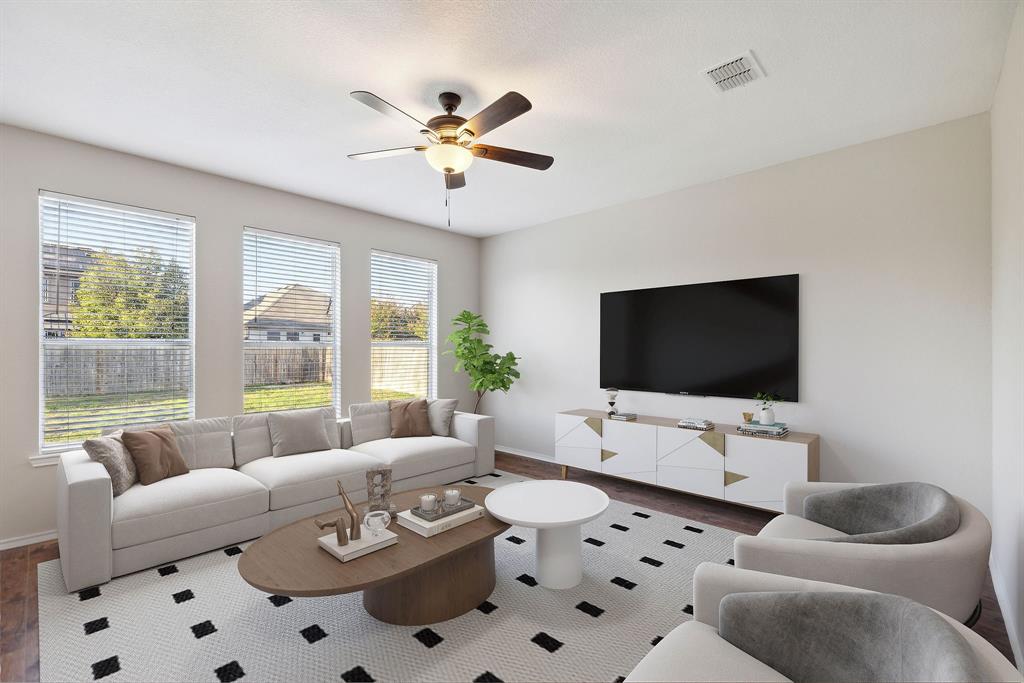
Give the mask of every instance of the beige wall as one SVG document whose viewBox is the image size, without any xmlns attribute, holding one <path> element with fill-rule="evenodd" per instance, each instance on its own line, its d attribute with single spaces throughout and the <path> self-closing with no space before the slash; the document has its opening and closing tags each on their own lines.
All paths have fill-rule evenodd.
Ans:
<svg viewBox="0 0 1024 683">
<path fill-rule="evenodd" d="M 496 416 L 499 445 L 546 455 L 553 454 L 553 414 L 560 409 L 605 407 L 599 383 L 599 292 L 791 273 L 801 274 L 800 403 L 779 406 L 776 414 L 797 429 L 822 434 L 822 479 L 837 481 L 929 480 L 964 496 L 989 512 L 991 492 L 990 182 L 989 119 L 983 114 L 487 239 L 481 252 L 482 304 L 497 350 L 520 354 L 522 378 L 509 393 L 486 398 L 483 411 Z M 622 392 L 621 409 L 673 417 L 700 416 L 735 424 L 753 401 Z"/>
<path fill-rule="evenodd" d="M 369 399 L 369 252 L 372 247 L 438 260 L 440 337 L 448 333 L 446 322 L 464 308 L 478 309 L 478 240 L 307 198 L 7 126 L 0 126 L 0 322 L 0 541 L 54 529 L 54 467 L 33 468 L 27 459 L 38 452 L 38 242 L 37 191 L 44 189 L 196 216 L 196 412 L 199 417 L 236 414 L 242 410 L 242 279 L 241 230 L 248 225 L 337 241 L 342 247 L 342 405 Z M 453 375 L 451 356 L 439 356 L 438 394 L 461 398 L 463 408 L 473 408 L 462 376 Z"/>
<path fill-rule="evenodd" d="M 992 574 L 1006 624 L 1014 645 L 1018 666 L 1024 671 L 1024 513 L 1024 5 L 1018 4 L 1001 75 L 991 112 L 992 184 L 992 329 L 993 412 L 992 513 L 993 535 Z"/>
</svg>

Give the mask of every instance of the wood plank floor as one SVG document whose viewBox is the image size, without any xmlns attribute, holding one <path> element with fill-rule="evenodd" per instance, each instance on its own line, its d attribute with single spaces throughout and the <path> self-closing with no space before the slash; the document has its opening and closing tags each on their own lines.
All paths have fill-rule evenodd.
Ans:
<svg viewBox="0 0 1024 683">
<path fill-rule="evenodd" d="M 0 681 L 39 681 L 37 564 L 59 557 L 56 540 L 0 551 Z M 741 507 L 578 470 L 571 470 L 569 478 L 596 486 L 615 499 L 743 533 L 755 534 L 774 514 Z M 984 637 L 1013 662 L 1013 658 L 1006 631 L 990 580 L 987 579 L 982 598 L 983 613 L 974 630 Z M 497 468 L 533 478 L 557 478 L 561 475 L 557 465 L 500 453 L 496 455 Z"/>
</svg>

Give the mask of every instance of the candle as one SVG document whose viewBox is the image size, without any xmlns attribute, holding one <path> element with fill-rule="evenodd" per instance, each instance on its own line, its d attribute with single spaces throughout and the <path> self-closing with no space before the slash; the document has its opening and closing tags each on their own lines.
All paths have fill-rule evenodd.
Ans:
<svg viewBox="0 0 1024 683">
<path fill-rule="evenodd" d="M 449 489 L 444 491 L 444 504 L 449 507 L 454 507 L 458 506 L 461 500 L 461 492 L 457 489 Z"/>
<path fill-rule="evenodd" d="M 420 497 L 420 509 L 425 512 L 431 512 L 435 510 L 437 500 L 437 496 L 434 494 L 425 494 Z"/>
</svg>

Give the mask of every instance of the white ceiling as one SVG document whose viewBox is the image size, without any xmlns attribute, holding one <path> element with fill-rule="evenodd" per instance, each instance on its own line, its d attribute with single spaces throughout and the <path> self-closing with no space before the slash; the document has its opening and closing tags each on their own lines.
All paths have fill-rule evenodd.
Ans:
<svg viewBox="0 0 1024 683">
<path fill-rule="evenodd" d="M 446 223 L 442 178 L 421 158 L 406 156 L 367 162 L 350 161 L 346 153 L 421 143 L 417 132 L 350 99 L 349 90 L 368 89 L 422 120 L 440 112 L 435 96 L 447 88 L 463 94 L 461 114 L 469 116 L 510 89 L 530 98 L 534 110 L 487 135 L 483 142 L 553 155 L 557 161 L 546 173 L 478 159 L 466 173 L 468 188 L 453 193 L 452 230 L 473 235 L 494 234 L 989 110 L 1016 0 L 976 2 L 724 2 L 334 2 L 6 2 L 0 3 L 0 121 L 442 228 Z M 705 79 L 702 72 L 751 48 L 769 77 L 742 88 L 719 94 Z"/>
</svg>

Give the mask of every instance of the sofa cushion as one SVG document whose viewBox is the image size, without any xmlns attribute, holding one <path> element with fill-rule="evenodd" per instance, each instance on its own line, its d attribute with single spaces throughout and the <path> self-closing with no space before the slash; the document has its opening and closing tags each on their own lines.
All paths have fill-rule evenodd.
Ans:
<svg viewBox="0 0 1024 683">
<path fill-rule="evenodd" d="M 284 458 L 267 457 L 249 462 L 239 467 L 239 471 L 258 481 L 270 491 L 270 510 L 277 510 L 338 496 L 336 483 L 339 479 L 347 492 L 362 491 L 366 486 L 365 473 L 367 469 L 380 467 L 382 463 L 378 459 L 348 450 L 333 449 L 322 451 L 292 455 Z M 338 498 L 339 508 L 342 501 Z"/>
<path fill-rule="evenodd" d="M 114 497 L 119 496 L 139 480 L 136 468 L 131 455 L 121 440 L 122 430 L 118 430 L 108 435 L 86 440 L 82 444 L 84 449 L 91 459 L 103 465 L 111 479 L 112 493 Z"/>
<path fill-rule="evenodd" d="M 796 515 L 783 514 L 775 517 L 766 524 L 757 535 L 761 537 L 787 539 L 798 539 L 819 540 L 846 537 L 846 533 L 832 528 L 803 518 Z"/>
<path fill-rule="evenodd" d="M 269 413 L 268 420 L 272 443 L 272 455 L 278 457 L 316 451 L 327 450 L 332 447 L 328 435 L 322 410 L 318 408 L 313 409 L 282 411 Z"/>
<path fill-rule="evenodd" d="M 458 399 L 436 399 L 428 401 L 428 416 L 431 428 L 433 434 L 439 436 L 450 436 L 451 430 L 451 422 L 458 405 Z"/>
<path fill-rule="evenodd" d="M 202 468 L 144 486 L 138 483 L 113 500 L 112 540 L 114 549 L 123 548 L 215 526 L 261 514 L 269 510 L 269 494 L 266 488 L 255 480 L 235 470 L 227 468 Z"/>
<path fill-rule="evenodd" d="M 387 401 L 351 404 L 349 408 L 353 444 L 357 445 L 369 441 L 391 437 L 390 407 Z"/>
<path fill-rule="evenodd" d="M 139 480 L 144 485 L 149 485 L 171 477 L 187 474 L 189 470 L 177 445 L 175 435 L 169 426 L 164 426 L 149 430 L 122 432 L 121 439 L 133 459 Z"/>
<path fill-rule="evenodd" d="M 432 433 L 427 410 L 427 401 L 423 399 L 389 401 L 391 429 L 390 438 L 401 438 L 419 436 L 431 436 Z"/>
<path fill-rule="evenodd" d="M 246 463 L 273 455 L 273 444 L 270 434 L 268 413 L 253 413 L 231 417 L 231 425 L 233 434 L 234 454 L 234 462 L 236 467 L 240 467 Z"/>
<path fill-rule="evenodd" d="M 189 470 L 210 467 L 233 467 L 233 448 L 231 434 L 232 429 L 231 418 L 223 417 L 187 420 L 182 420 L 128 425 L 119 427 L 110 427 L 103 430 L 103 435 L 108 435 L 118 430 L 131 431 L 141 431 L 169 425 L 174 434 L 176 443 Z"/>
<path fill-rule="evenodd" d="M 427 436 L 425 437 L 385 438 L 354 445 L 351 450 L 371 456 L 392 467 L 394 481 L 400 480 L 472 462 L 476 459 L 476 450 L 472 445 L 451 437 Z"/>
<path fill-rule="evenodd" d="M 785 682 L 790 680 L 775 670 L 724 640 L 713 626 L 690 620 L 672 630 L 646 655 L 626 678 L 626 682 L 721 681 Z"/>
</svg>

